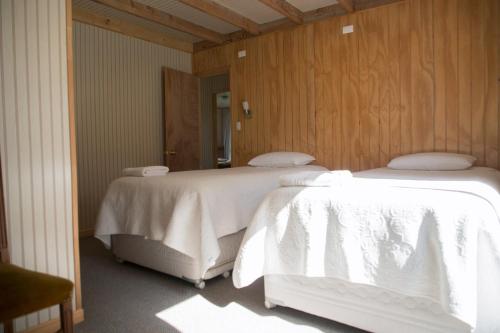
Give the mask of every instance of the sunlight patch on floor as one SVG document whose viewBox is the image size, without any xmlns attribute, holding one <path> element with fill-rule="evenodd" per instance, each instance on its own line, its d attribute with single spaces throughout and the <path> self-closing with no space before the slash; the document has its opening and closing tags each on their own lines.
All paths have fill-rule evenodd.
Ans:
<svg viewBox="0 0 500 333">
<path fill-rule="evenodd" d="M 158 313 L 157 312 L 156 316 L 170 325 L 182 332 L 291 332 L 312 333 L 320 332 L 322 331 L 312 327 L 297 324 L 287 321 L 273 315 L 260 315 L 234 302 L 230 303 L 224 307 L 220 307 L 212 303 L 200 295 L 197 295 Z"/>
</svg>

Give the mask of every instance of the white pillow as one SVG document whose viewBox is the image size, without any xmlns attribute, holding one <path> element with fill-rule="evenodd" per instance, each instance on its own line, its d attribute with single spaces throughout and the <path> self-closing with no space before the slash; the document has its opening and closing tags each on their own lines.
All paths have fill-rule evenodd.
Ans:
<svg viewBox="0 0 500 333">
<path fill-rule="evenodd" d="M 470 168 L 477 159 L 473 156 L 461 154 L 449 153 L 429 152 L 431 153 L 420 153 L 400 156 L 391 160 L 387 166 L 392 169 L 407 170 L 416 170 L 439 171 L 464 170 Z"/>
<path fill-rule="evenodd" d="M 290 167 L 297 166 L 306 165 L 310 163 L 316 159 L 312 156 L 307 154 L 294 152 L 271 152 L 273 153 L 268 153 L 257 156 L 249 161 L 248 165 L 252 166 L 265 167 Z"/>
</svg>

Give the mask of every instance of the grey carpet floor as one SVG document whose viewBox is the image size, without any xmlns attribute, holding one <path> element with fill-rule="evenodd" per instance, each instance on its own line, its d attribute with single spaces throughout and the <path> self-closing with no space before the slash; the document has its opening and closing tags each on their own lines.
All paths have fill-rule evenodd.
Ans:
<svg viewBox="0 0 500 333">
<path fill-rule="evenodd" d="M 121 332 L 267 332 L 347 332 L 358 333 L 362 331 L 341 324 L 285 307 L 277 307 L 268 311 L 264 306 L 264 289 L 262 279 L 243 289 L 236 289 L 232 284 L 232 280 L 219 277 L 208 281 L 204 290 L 198 290 L 185 281 L 129 263 L 120 264 L 115 262 L 109 251 L 105 250 L 100 242 L 92 238 L 81 239 L 81 262 L 83 306 L 85 313 L 85 321 L 75 327 L 77 333 Z"/>
</svg>

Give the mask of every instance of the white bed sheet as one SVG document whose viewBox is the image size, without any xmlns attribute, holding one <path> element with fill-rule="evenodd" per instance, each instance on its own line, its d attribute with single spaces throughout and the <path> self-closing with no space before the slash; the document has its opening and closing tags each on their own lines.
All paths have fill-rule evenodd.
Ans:
<svg viewBox="0 0 500 333">
<path fill-rule="evenodd" d="M 477 257 L 488 257 L 493 264 L 490 268 L 491 276 L 500 276 L 500 179 L 498 171 L 487 168 L 474 168 L 462 171 L 406 171 L 383 168 L 357 173 L 352 183 L 333 187 L 284 187 L 271 192 L 262 203 L 246 233 L 235 264 L 233 279 L 236 287 L 247 286 L 260 276 L 273 274 L 336 278 L 350 282 L 369 285 L 395 291 L 404 295 L 431 299 L 441 305 L 444 311 L 473 328 L 476 324 L 477 308 L 477 280 L 484 280 L 482 276 L 478 278 Z M 500 298 L 498 283 L 490 288 Z M 490 324 L 500 330 L 500 322 Z"/>
<path fill-rule="evenodd" d="M 109 247 L 111 243 L 111 235 L 118 234 L 140 235 L 148 239 L 161 241 L 165 245 L 194 258 L 200 258 L 200 271 L 205 272 L 215 262 L 220 253 L 217 238 L 237 232 L 247 227 L 258 205 L 266 194 L 279 186 L 279 176 L 305 170 L 327 170 L 321 166 L 308 166 L 284 168 L 241 167 L 215 170 L 204 170 L 169 173 L 165 176 L 151 177 L 122 177 L 111 183 L 101 206 L 97 221 L 95 235 Z"/>
</svg>

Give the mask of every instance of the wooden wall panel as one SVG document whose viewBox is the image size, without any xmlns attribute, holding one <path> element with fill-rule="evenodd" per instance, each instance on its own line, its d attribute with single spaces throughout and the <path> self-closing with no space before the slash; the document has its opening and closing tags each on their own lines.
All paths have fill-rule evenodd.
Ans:
<svg viewBox="0 0 500 333">
<path fill-rule="evenodd" d="M 458 132 L 458 149 L 460 153 L 471 154 L 472 150 L 471 131 L 472 111 L 471 86 L 470 88 L 472 73 L 472 17 L 470 14 L 472 11 L 472 2 L 469 0 L 458 0 L 458 12 L 457 16 L 458 32 L 458 42 L 457 51 L 460 56 L 457 69 L 458 73 L 458 90 L 461 93 L 457 96 L 458 108 L 458 121 L 459 125 Z"/>
<path fill-rule="evenodd" d="M 429 151 L 434 150 L 434 126 L 433 122 L 434 108 L 434 89 L 433 28 L 433 0 L 416 0 L 410 2 L 410 25 L 411 69 L 410 73 L 411 89 L 412 147 L 412 151 Z M 435 132 L 441 132 L 446 129 L 437 127 Z"/>
<path fill-rule="evenodd" d="M 325 118 L 327 103 L 327 95 L 334 89 L 330 89 L 328 80 L 329 76 L 327 62 L 325 61 L 329 58 L 327 55 L 331 54 L 331 39 L 329 38 L 330 32 L 328 31 L 329 25 L 327 22 L 320 22 L 315 24 L 314 44 L 315 56 L 314 60 L 315 82 L 315 102 L 316 142 L 316 159 L 319 164 L 326 164 L 325 152 L 326 130 L 324 122 Z M 332 155 L 334 155 L 336 151 L 332 151 Z M 334 142 L 338 143 L 341 141 L 336 141 Z"/>
<path fill-rule="evenodd" d="M 389 107 L 388 113 L 389 119 L 389 154 L 383 158 L 388 158 L 400 155 L 401 153 L 401 142 L 402 138 L 401 131 L 401 113 L 403 107 L 401 101 L 402 99 L 400 94 L 402 82 L 401 77 L 401 60 L 400 55 L 401 46 L 400 42 L 401 38 L 401 26 L 400 29 L 388 29 L 388 58 L 387 63 L 388 69 L 388 89 L 389 97 L 388 101 Z M 395 26 L 399 26 L 400 12 L 400 6 L 390 6 L 388 9 L 388 18 L 387 23 L 390 27 Z"/>
<path fill-rule="evenodd" d="M 328 136 L 324 146 L 324 152 L 333 167 L 338 168 L 342 168 L 342 163 L 344 135 L 342 123 L 342 83 L 342 71 L 340 66 L 332 66 L 324 89 L 326 98 L 325 102 L 326 106 L 332 109 L 327 112 L 332 114 L 331 118 L 332 124 L 332 134 Z M 330 49 L 332 53 L 323 55 L 330 60 L 334 63 L 342 60 L 341 42 L 341 20 L 336 20 L 327 30 L 326 38 L 330 40 Z"/>
<path fill-rule="evenodd" d="M 399 45 L 391 45 L 391 47 L 399 47 L 399 69 L 401 78 L 400 87 L 400 107 L 399 112 L 401 120 L 400 154 L 407 154 L 413 152 L 412 127 L 412 111 L 411 104 L 412 86 L 410 78 L 411 76 L 411 64 L 413 60 L 411 52 L 410 33 L 410 18 L 411 14 L 410 9 L 410 1 L 397 4 L 399 15 L 399 30 L 400 34 L 399 39 Z"/>
<path fill-rule="evenodd" d="M 358 15 L 349 15 L 340 18 L 340 26 L 337 26 L 334 33 L 337 37 L 336 41 L 340 46 L 338 57 L 340 62 L 341 90 L 341 99 L 342 103 L 340 109 L 342 119 L 341 123 L 342 133 L 342 153 L 341 157 L 343 169 L 349 168 L 355 170 L 359 170 L 359 153 L 358 149 L 359 145 L 360 128 L 359 123 L 359 104 L 360 96 L 359 73 L 358 40 L 359 34 L 354 34 L 340 35 L 341 26 L 352 24 L 358 26 Z M 336 74 L 338 62 L 332 61 L 332 71 Z M 331 85 L 337 84 L 334 80 Z"/>
<path fill-rule="evenodd" d="M 331 168 L 367 169 L 385 165 L 392 157 L 412 152 L 439 151 L 471 153 L 478 158 L 477 164 L 498 167 L 499 159 L 499 90 L 498 85 L 499 49 L 498 34 L 500 17 L 498 0 L 408 0 L 400 2 L 261 36 L 245 41 L 199 52 L 194 55 L 194 73 L 209 72 L 224 66 L 231 66 L 234 113 L 242 120 L 243 130 L 234 136 L 236 165 L 243 165 L 256 154 L 279 150 L 293 150 L 313 153 L 319 163 Z M 241 116 L 241 100 L 247 98 L 255 118 L 244 120 Z M 342 25 L 354 24 L 354 33 L 342 35 Z M 246 49 L 248 57 L 237 60 L 236 51 Z"/>
<path fill-rule="evenodd" d="M 472 154 L 478 158 L 478 163 L 485 164 L 485 124 L 484 126 L 486 105 L 485 103 L 486 95 L 485 93 L 486 89 L 485 80 L 487 67 L 486 56 L 486 21 L 483 16 L 486 9 L 486 1 L 472 1 L 471 11 L 472 21 L 471 25 L 472 43 L 472 56 L 471 63 L 472 67 L 471 88 L 471 93 L 472 103 L 471 107 L 472 113 L 472 131 L 471 135 L 472 141 Z"/>
<path fill-rule="evenodd" d="M 435 149 L 456 152 L 458 151 L 458 100 L 457 96 L 458 90 L 458 31 L 457 27 L 458 21 L 458 1 L 454 0 L 434 1 L 433 11 L 444 15 L 434 16 L 434 47 L 435 69 L 435 114 L 434 118 L 435 128 L 440 129 L 435 132 Z"/>
<path fill-rule="evenodd" d="M 486 32 L 484 31 L 487 46 L 485 60 L 486 65 L 485 92 L 486 97 L 485 106 L 485 164 L 494 167 L 498 167 L 498 140 L 499 136 L 498 119 L 499 105 L 498 84 L 500 84 L 500 78 L 498 75 L 498 66 L 500 66 L 499 51 L 498 52 L 500 33 L 499 35 L 500 17 L 500 5 L 498 0 L 488 0 L 484 11 L 481 16 L 485 21 Z"/>
</svg>

